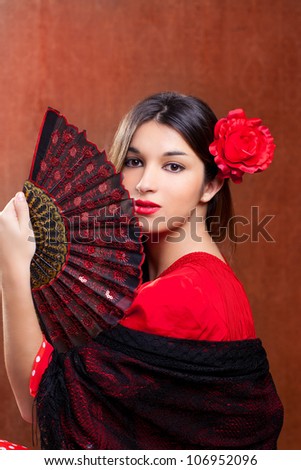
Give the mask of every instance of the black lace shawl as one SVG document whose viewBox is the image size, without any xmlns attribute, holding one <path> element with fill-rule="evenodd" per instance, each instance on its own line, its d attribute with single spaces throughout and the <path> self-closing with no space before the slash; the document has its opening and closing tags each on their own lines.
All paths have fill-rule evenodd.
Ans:
<svg viewBox="0 0 301 470">
<path fill-rule="evenodd" d="M 113 329 L 100 334 L 95 341 L 61 354 L 54 352 L 52 360 L 42 379 L 36 401 L 42 449 L 277 449 L 277 440 L 283 423 L 283 408 L 272 379 L 265 351 L 259 339 L 221 342 L 185 340 L 164 337 L 131 330 L 120 325 Z"/>
</svg>

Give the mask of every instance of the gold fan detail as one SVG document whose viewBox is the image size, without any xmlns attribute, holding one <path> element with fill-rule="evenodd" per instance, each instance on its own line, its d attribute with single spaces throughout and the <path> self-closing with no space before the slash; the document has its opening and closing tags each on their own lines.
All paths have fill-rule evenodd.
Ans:
<svg viewBox="0 0 301 470">
<path fill-rule="evenodd" d="M 58 207 L 54 203 L 53 199 L 48 196 L 43 190 L 35 185 L 31 181 L 26 181 L 24 185 L 24 191 L 30 210 L 32 227 L 34 232 L 37 249 L 31 263 L 32 281 L 32 288 L 37 289 L 50 283 L 61 271 L 68 255 L 68 240 L 66 228 Z"/>
</svg>

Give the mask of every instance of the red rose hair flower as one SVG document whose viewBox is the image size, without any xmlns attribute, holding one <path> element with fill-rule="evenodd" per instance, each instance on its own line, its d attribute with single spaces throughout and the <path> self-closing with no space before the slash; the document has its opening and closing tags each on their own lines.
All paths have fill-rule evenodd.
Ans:
<svg viewBox="0 0 301 470">
<path fill-rule="evenodd" d="M 236 183 L 241 183 L 244 172 L 251 174 L 265 170 L 272 161 L 275 147 L 274 140 L 268 128 L 262 124 L 261 120 L 257 118 L 247 119 L 245 112 L 241 109 L 237 109 L 229 112 L 227 117 L 219 120 L 215 125 L 214 138 L 213 142 L 209 147 L 209 151 L 214 157 L 215 162 L 219 169 L 219 175 L 224 178 L 230 178 Z"/>
</svg>

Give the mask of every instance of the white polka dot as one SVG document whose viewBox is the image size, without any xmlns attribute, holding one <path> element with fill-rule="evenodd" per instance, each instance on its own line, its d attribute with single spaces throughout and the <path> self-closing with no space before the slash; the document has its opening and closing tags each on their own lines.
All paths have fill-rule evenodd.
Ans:
<svg viewBox="0 0 301 470">
<path fill-rule="evenodd" d="M 34 376 L 36 372 L 36 370 L 32 370 L 32 376 Z"/>
<path fill-rule="evenodd" d="M 12 445 L 11 445 L 7 447 L 9 447 L 9 449 L 14 449 L 16 447 Z"/>
<path fill-rule="evenodd" d="M 42 345 L 44 349 L 45 347 L 46 349 L 46 343 L 44 341 Z"/>
<path fill-rule="evenodd" d="M 41 359 L 39 355 L 36 357 L 36 362 L 40 362 Z"/>
</svg>

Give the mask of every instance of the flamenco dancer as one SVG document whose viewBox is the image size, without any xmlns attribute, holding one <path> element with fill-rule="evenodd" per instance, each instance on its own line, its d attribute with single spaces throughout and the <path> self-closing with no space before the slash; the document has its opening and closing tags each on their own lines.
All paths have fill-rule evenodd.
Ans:
<svg viewBox="0 0 301 470">
<path fill-rule="evenodd" d="M 256 334 L 250 305 L 243 287 L 221 251 L 222 241 L 235 242 L 231 220 L 233 213 L 229 181 L 240 183 L 245 173 L 252 174 L 266 169 L 271 163 L 275 146 L 270 132 L 259 119 L 248 119 L 242 109 L 231 111 L 226 118 L 218 120 L 207 104 L 197 98 L 172 92 L 164 92 L 148 97 L 133 107 L 120 123 L 110 153 L 110 159 L 123 176 L 123 185 L 134 201 L 135 215 L 139 220 L 144 253 L 143 278 L 132 302 L 117 325 L 89 338 L 82 344 L 60 351 L 38 322 L 32 297 L 30 278 L 30 264 L 35 251 L 35 244 L 27 240 L 31 237 L 29 209 L 22 191 L 7 204 L 0 216 L 0 261 L 2 281 L 4 344 L 7 373 L 22 417 L 29 422 L 36 413 L 42 449 L 276 449 L 283 420 L 283 408 L 270 373 L 265 349 Z"/>
</svg>

